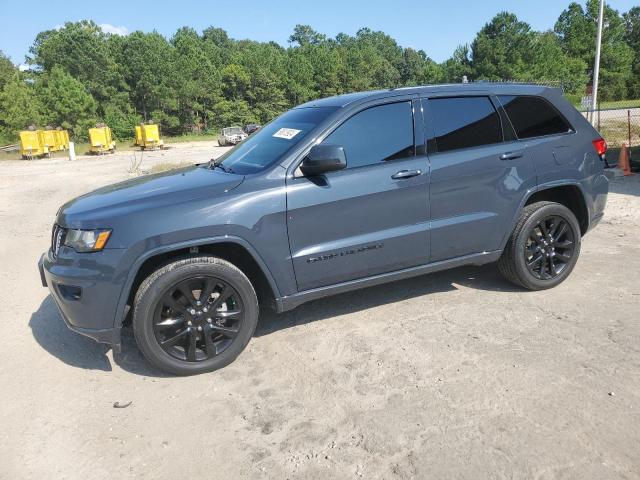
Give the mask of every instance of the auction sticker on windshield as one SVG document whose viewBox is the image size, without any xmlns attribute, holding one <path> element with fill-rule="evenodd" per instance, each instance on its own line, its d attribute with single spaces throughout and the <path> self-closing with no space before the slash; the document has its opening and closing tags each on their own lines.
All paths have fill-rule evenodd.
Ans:
<svg viewBox="0 0 640 480">
<path fill-rule="evenodd" d="M 294 129 L 288 128 L 280 128 L 278 131 L 273 134 L 273 137 L 280 138 L 288 139 L 289 140 L 296 136 L 301 130 Z"/>
</svg>

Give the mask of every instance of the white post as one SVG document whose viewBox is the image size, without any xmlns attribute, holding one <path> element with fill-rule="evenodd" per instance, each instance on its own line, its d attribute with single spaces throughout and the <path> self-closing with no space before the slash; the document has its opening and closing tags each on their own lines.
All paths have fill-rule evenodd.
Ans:
<svg viewBox="0 0 640 480">
<path fill-rule="evenodd" d="M 75 147 L 74 142 L 69 142 L 69 151 L 68 149 L 69 159 L 70 161 L 74 161 L 76 158 L 75 151 Z"/>
<path fill-rule="evenodd" d="M 596 47 L 595 61 L 594 70 L 593 93 L 593 110 L 597 109 L 598 103 L 599 74 L 600 66 L 601 47 L 602 37 L 603 22 L 604 12 L 604 0 L 600 0 L 599 11 L 597 34 Z M 594 114 L 592 118 L 592 123 L 596 122 Z"/>
</svg>

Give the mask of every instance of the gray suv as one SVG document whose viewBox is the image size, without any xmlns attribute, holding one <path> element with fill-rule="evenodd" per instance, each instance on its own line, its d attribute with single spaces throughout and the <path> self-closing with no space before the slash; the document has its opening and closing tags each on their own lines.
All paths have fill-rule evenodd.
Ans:
<svg viewBox="0 0 640 480">
<path fill-rule="evenodd" d="M 506 279 L 528 290 L 552 288 L 567 278 L 577 262 L 582 236 L 602 218 L 609 186 L 603 170 L 606 144 L 592 126 L 566 101 L 559 90 L 535 86 L 483 83 L 420 87 L 350 94 L 309 102 L 288 111 L 215 161 L 105 187 L 70 201 L 60 209 L 53 230 L 51 247 L 41 258 L 40 271 L 69 328 L 119 349 L 121 325 L 131 320 L 137 344 L 149 362 L 163 370 L 182 375 L 211 371 L 231 363 L 248 344 L 258 321 L 260 301 L 281 313 L 316 298 L 454 267 L 497 262 Z"/>
</svg>

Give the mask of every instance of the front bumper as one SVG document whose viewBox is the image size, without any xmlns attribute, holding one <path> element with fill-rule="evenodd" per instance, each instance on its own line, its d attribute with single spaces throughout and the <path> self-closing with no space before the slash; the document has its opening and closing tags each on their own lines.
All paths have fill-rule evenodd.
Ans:
<svg viewBox="0 0 640 480">
<path fill-rule="evenodd" d="M 226 138 L 226 141 L 231 144 L 236 145 L 246 139 L 246 137 L 234 136 L 236 137 Z"/>
<path fill-rule="evenodd" d="M 121 342 L 120 335 L 121 325 L 115 321 L 116 306 L 122 289 L 121 282 L 114 280 L 114 268 L 107 265 L 116 265 L 121 255 L 121 250 L 105 250 L 91 254 L 79 254 L 67 251 L 64 256 L 60 254 L 54 261 L 49 250 L 40 257 L 38 264 L 42 285 L 48 287 L 65 323 L 71 330 L 100 342 L 109 344 L 118 352 Z"/>
</svg>

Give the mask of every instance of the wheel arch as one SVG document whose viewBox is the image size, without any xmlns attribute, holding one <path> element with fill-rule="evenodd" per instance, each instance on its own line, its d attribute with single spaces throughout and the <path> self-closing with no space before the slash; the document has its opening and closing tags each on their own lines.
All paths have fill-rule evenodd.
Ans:
<svg viewBox="0 0 640 480">
<path fill-rule="evenodd" d="M 510 223 L 509 228 L 505 231 L 500 250 L 504 249 L 509 238 L 518 221 L 523 208 L 530 204 L 540 201 L 551 201 L 562 204 L 571 210 L 578 220 L 582 236 L 588 231 L 590 224 L 590 216 L 584 192 L 580 184 L 573 181 L 560 181 L 538 186 L 530 190 L 524 196 Z"/>
<path fill-rule="evenodd" d="M 583 191 L 579 184 L 570 184 L 548 185 L 531 192 L 526 199 L 523 207 L 541 201 L 549 201 L 561 204 L 568 208 L 575 216 L 580 226 L 582 236 L 588 231 L 590 222 L 589 212 Z"/>
<path fill-rule="evenodd" d="M 233 264 L 245 273 L 255 288 L 261 303 L 266 303 L 275 308 L 276 299 L 280 297 L 277 285 L 266 264 L 252 246 L 242 238 L 230 236 L 223 236 L 164 246 L 146 252 L 136 260 L 129 272 L 125 285 L 121 293 L 114 321 L 114 326 L 119 329 L 128 318 L 133 299 L 142 281 L 152 272 L 161 266 L 177 259 L 206 254 L 219 257 Z"/>
</svg>

